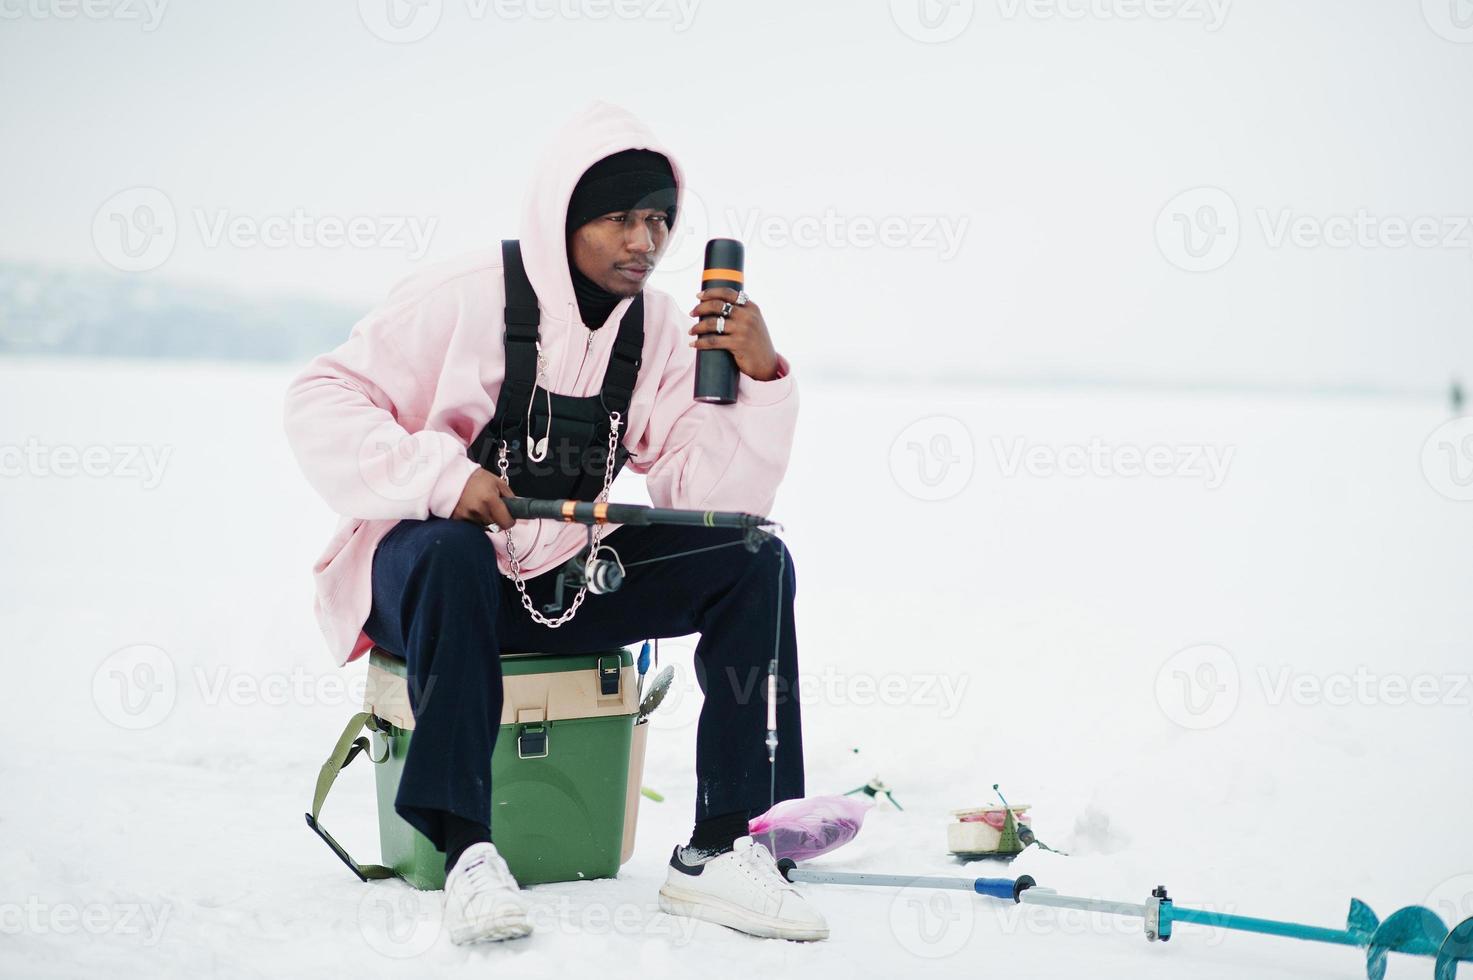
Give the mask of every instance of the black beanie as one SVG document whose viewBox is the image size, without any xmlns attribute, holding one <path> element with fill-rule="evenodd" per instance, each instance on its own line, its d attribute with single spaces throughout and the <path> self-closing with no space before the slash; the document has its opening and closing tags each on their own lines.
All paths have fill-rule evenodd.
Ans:
<svg viewBox="0 0 1473 980">
<path fill-rule="evenodd" d="M 673 224 L 676 195 L 676 181 L 670 163 L 664 155 L 654 151 L 631 149 L 600 159 L 582 175 L 571 195 L 567 212 L 565 232 L 569 234 L 587 222 L 605 214 L 638 208 L 667 209 Z"/>
</svg>

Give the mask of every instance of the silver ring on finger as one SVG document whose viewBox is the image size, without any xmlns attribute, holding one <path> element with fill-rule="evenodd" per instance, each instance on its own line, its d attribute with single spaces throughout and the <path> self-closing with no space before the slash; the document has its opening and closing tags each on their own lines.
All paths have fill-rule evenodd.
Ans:
<svg viewBox="0 0 1473 980">
<path fill-rule="evenodd" d="M 726 320 L 725 316 L 718 316 L 716 319 L 716 325 L 715 332 L 719 335 L 724 334 Z"/>
<path fill-rule="evenodd" d="M 748 296 L 745 290 L 740 290 L 736 302 L 736 306 L 745 306 L 748 302 Z"/>
<path fill-rule="evenodd" d="M 721 311 L 720 316 L 724 318 L 730 316 L 733 310 L 733 305 L 729 302 L 724 302 Z"/>
</svg>

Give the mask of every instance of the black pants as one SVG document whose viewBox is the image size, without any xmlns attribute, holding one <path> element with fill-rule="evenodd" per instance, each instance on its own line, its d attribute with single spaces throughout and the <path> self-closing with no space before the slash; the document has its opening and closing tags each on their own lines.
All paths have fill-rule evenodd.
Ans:
<svg viewBox="0 0 1473 980">
<path fill-rule="evenodd" d="M 695 819 L 741 811 L 754 815 L 768 809 L 771 773 L 766 748 L 767 674 L 780 619 L 776 800 L 798 798 L 805 794 L 793 605 L 796 579 L 791 554 L 774 538 L 753 554 L 740 544 L 629 568 L 622 589 L 607 595 L 588 594 L 573 620 L 554 630 L 533 622 L 511 580 L 499 574 L 492 543 L 482 528 L 469 522 L 433 518 L 401 521 L 378 545 L 372 568 L 373 608 L 364 630 L 380 647 L 407 659 L 415 730 L 396 801 L 396 812 L 444 851 L 444 812 L 491 827 L 491 759 L 503 706 L 500 652 L 580 653 L 700 632 L 693 668 L 705 698 L 697 724 Z M 740 541 L 743 533 L 729 529 L 625 526 L 604 537 L 625 563 Z M 539 610 L 554 599 L 557 569 L 526 581 L 528 593 Z"/>
</svg>

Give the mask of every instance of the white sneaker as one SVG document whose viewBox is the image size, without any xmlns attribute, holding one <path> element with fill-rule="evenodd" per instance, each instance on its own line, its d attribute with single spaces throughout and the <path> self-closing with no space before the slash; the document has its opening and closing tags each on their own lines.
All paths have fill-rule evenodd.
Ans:
<svg viewBox="0 0 1473 980">
<path fill-rule="evenodd" d="M 492 843 L 482 842 L 471 845 L 461 855 L 446 879 L 444 918 L 452 943 L 462 944 L 480 941 L 498 941 L 526 936 L 532 931 L 516 880 Z"/>
<path fill-rule="evenodd" d="M 681 860 L 682 847 L 677 846 L 672 854 L 666 882 L 659 892 L 658 906 L 668 914 L 687 916 L 716 923 L 754 936 L 802 941 L 824 940 L 830 934 L 825 920 L 780 873 L 770 852 L 748 835 L 737 839 L 732 850 L 692 865 Z"/>
</svg>

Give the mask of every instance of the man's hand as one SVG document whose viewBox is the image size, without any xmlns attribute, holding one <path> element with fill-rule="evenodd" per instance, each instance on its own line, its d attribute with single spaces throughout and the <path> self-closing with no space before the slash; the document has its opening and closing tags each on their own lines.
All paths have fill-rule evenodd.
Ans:
<svg viewBox="0 0 1473 980">
<path fill-rule="evenodd" d="M 469 521 L 484 526 L 493 524 L 504 530 L 511 528 L 515 523 L 501 499 L 515 496 L 506 481 L 481 467 L 471 475 L 451 516 L 454 519 Z"/>
<path fill-rule="evenodd" d="M 701 291 L 698 295 L 700 302 L 688 313 L 701 319 L 688 331 L 696 336 L 690 345 L 698 349 L 724 349 L 731 352 L 741 373 L 759 381 L 770 381 L 778 376 L 777 355 L 759 306 L 749 299 L 745 305 L 737 307 L 738 292 L 725 286 Z M 722 334 L 716 333 L 717 317 L 721 315 L 725 304 L 731 305 Z"/>
</svg>

